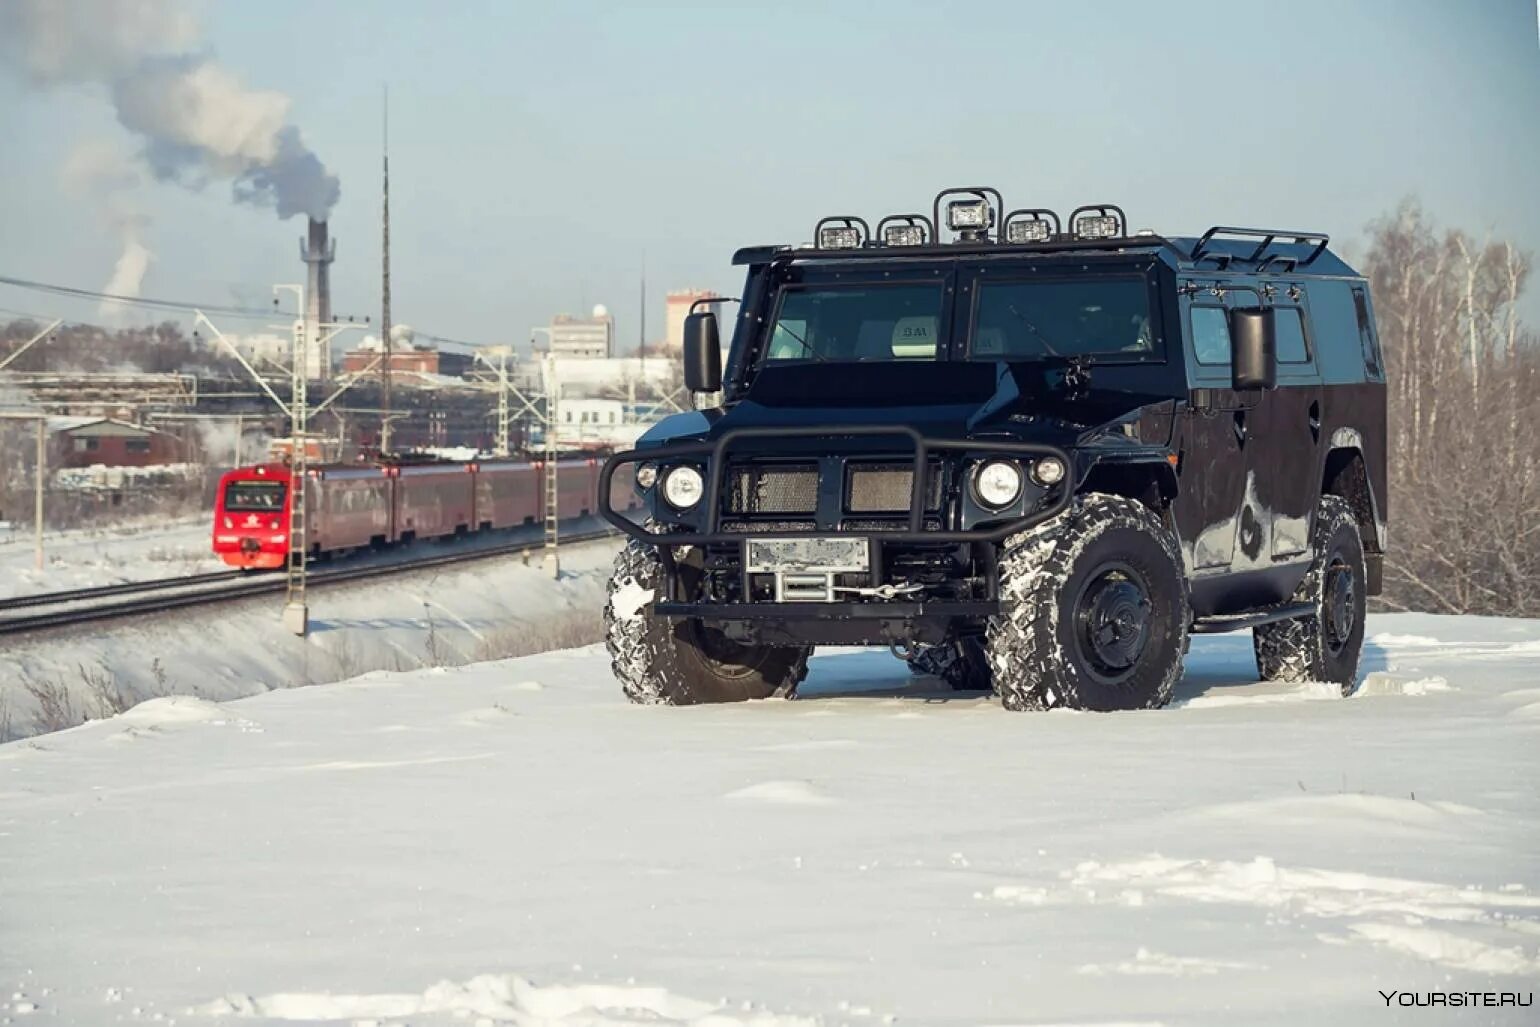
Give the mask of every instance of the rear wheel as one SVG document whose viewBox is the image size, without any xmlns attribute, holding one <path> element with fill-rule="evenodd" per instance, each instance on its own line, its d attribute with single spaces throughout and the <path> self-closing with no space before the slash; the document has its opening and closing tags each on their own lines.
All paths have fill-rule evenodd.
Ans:
<svg viewBox="0 0 1540 1027">
<path fill-rule="evenodd" d="M 1305 617 L 1259 626 L 1253 630 L 1254 646 L 1259 672 L 1264 680 L 1332 682 L 1338 684 L 1344 696 L 1355 686 L 1363 639 L 1367 592 L 1364 554 L 1359 528 L 1350 505 L 1341 497 L 1329 495 L 1321 497 L 1312 536 L 1315 560 L 1290 601 L 1311 604 L 1315 612 Z"/>
<path fill-rule="evenodd" d="M 1060 706 L 1101 711 L 1163 707 L 1181 674 L 1189 617 L 1186 583 L 1176 542 L 1157 516 L 1144 505 L 1124 497 L 1093 493 L 1076 500 L 1069 512 L 1008 539 L 999 564 L 1002 612 L 991 620 L 986 637 L 986 653 L 995 688 L 1008 710 L 1041 710 Z"/>
<path fill-rule="evenodd" d="M 661 592 L 662 568 L 655 546 L 631 539 L 617 557 L 605 610 L 606 638 L 614 672 L 629 700 L 641 704 L 683 705 L 732 702 L 790 694 L 805 675 L 811 647 L 784 647 L 741 644 L 696 619 L 665 618 L 653 613 L 653 602 Z"/>
</svg>

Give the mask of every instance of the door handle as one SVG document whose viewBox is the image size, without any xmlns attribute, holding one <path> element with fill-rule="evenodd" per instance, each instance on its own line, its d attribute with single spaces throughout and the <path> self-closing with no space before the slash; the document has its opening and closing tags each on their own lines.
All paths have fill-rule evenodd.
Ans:
<svg viewBox="0 0 1540 1027">
<path fill-rule="evenodd" d="M 1236 410 L 1233 416 L 1233 429 L 1237 443 L 1243 447 L 1247 440 L 1248 434 L 1246 424 L 1246 415 L 1244 410 Z"/>
<path fill-rule="evenodd" d="M 1310 406 L 1308 412 L 1308 423 L 1313 442 L 1318 442 L 1320 437 L 1321 425 L 1320 410 L 1319 401 L 1313 401 Z"/>
</svg>

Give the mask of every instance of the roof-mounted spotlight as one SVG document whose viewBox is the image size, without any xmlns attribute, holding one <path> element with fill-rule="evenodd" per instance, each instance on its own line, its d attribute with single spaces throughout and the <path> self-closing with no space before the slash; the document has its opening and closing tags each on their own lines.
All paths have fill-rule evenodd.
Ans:
<svg viewBox="0 0 1540 1027">
<path fill-rule="evenodd" d="M 821 219 L 815 227 L 815 248 L 833 250 L 858 249 L 869 241 L 871 234 L 870 227 L 864 219 L 854 216 L 832 216 Z"/>
<path fill-rule="evenodd" d="M 1119 238 L 1126 236 L 1126 217 L 1121 208 L 1114 205 L 1088 205 L 1076 209 L 1069 217 L 1073 237 L 1079 240 L 1093 240 Z"/>
<path fill-rule="evenodd" d="M 1060 236 L 1062 229 L 1058 216 L 1052 211 L 1044 209 L 1019 209 L 1006 215 L 1003 229 L 1007 243 L 1015 245 L 1031 244 L 1051 242 Z"/>
<path fill-rule="evenodd" d="M 957 242 L 990 242 L 992 229 L 994 241 L 1000 241 L 997 227 L 997 213 L 1005 208 L 999 191 L 989 187 L 959 187 L 944 190 L 937 195 L 933 204 L 933 223 L 940 224 L 940 208 L 942 199 L 949 196 L 964 196 L 968 198 L 952 200 L 947 206 L 946 226 L 957 235 Z"/>
<path fill-rule="evenodd" d="M 895 247 L 919 246 L 934 241 L 934 228 L 928 217 L 922 214 L 896 214 L 884 217 L 877 225 L 877 233 L 884 246 Z"/>
</svg>

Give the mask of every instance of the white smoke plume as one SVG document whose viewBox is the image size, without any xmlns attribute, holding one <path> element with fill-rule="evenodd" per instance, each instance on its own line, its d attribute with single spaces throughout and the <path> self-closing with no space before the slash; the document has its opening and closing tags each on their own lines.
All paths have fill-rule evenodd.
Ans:
<svg viewBox="0 0 1540 1027">
<path fill-rule="evenodd" d="M 106 227 L 118 237 L 121 251 L 103 292 L 121 296 L 138 296 L 153 256 L 143 240 L 151 220 L 138 203 L 137 192 L 145 176 L 131 159 L 111 142 L 91 138 L 75 146 L 65 163 L 61 177 L 65 187 L 72 193 L 95 203 Z M 122 302 L 103 299 L 97 311 L 110 323 L 122 323 L 130 311 Z"/>
<path fill-rule="evenodd" d="M 152 176 L 196 189 L 213 180 L 230 180 L 236 201 L 274 208 L 281 218 L 303 214 L 323 220 L 339 197 L 339 181 L 305 145 L 298 129 L 288 121 L 291 100 L 282 93 L 247 88 L 208 53 L 192 10 L 181 0 L 5 0 L 0 5 L 0 56 L 31 84 L 43 88 L 74 82 L 102 85 L 120 123 L 144 142 L 140 157 Z"/>
<path fill-rule="evenodd" d="M 123 248 L 110 277 L 103 291 L 113 295 L 135 297 L 139 295 L 143 280 L 154 255 L 140 242 L 134 222 L 130 222 L 122 228 L 123 238 Z M 121 314 L 122 304 L 112 300 L 104 300 L 100 306 L 100 313 L 110 318 Z"/>
</svg>

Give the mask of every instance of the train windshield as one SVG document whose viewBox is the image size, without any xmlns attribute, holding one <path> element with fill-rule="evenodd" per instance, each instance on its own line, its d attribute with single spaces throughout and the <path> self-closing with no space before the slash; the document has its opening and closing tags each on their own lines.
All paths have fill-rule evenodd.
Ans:
<svg viewBox="0 0 1540 1027">
<path fill-rule="evenodd" d="M 229 483 L 226 487 L 224 497 L 224 508 L 229 511 L 278 511 L 283 509 L 286 486 L 283 482 L 246 480 Z"/>
</svg>

